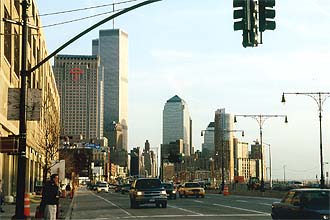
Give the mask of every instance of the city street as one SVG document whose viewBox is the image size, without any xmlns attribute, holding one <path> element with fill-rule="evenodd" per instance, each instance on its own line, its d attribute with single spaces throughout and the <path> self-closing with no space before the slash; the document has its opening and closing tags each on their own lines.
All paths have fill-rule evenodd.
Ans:
<svg viewBox="0 0 330 220">
<path fill-rule="evenodd" d="M 98 193 L 94 191 L 90 191 L 82 187 L 77 193 L 73 202 L 73 209 L 71 219 L 131 219 L 136 218 L 159 219 L 171 219 L 175 218 L 180 219 L 271 219 L 270 215 L 272 202 L 279 201 L 279 199 L 273 198 L 248 197 L 244 196 L 235 196 L 233 195 L 225 196 L 217 194 L 206 194 L 206 198 L 178 198 L 175 200 L 168 200 L 168 204 L 167 208 L 156 208 L 155 205 L 144 205 L 137 209 L 130 209 L 129 204 L 129 198 L 127 194 L 116 193 L 112 191 L 108 193 Z"/>
</svg>

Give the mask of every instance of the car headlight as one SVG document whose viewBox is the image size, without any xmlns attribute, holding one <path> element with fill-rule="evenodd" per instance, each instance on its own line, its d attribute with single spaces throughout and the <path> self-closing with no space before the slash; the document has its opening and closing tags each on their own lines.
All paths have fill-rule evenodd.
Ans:
<svg viewBox="0 0 330 220">
<path fill-rule="evenodd" d="M 163 195 L 167 195 L 166 191 L 164 190 L 165 191 L 161 191 L 162 196 Z"/>
<path fill-rule="evenodd" d="M 142 196 L 144 193 L 140 191 L 138 191 L 137 194 L 137 196 Z"/>
<path fill-rule="evenodd" d="M 329 219 L 329 215 L 322 215 L 321 218 L 324 219 Z"/>
<path fill-rule="evenodd" d="M 172 193 L 175 194 L 176 194 L 176 191 L 173 190 Z"/>
</svg>

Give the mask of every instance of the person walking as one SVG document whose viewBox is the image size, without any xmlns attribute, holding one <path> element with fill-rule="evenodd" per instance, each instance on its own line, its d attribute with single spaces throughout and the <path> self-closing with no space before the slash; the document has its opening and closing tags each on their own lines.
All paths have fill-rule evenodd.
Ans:
<svg viewBox="0 0 330 220">
<path fill-rule="evenodd" d="M 58 174 L 52 174 L 49 181 L 46 182 L 42 193 L 41 209 L 44 210 L 44 219 L 47 220 L 56 220 L 57 208 L 58 208 L 60 192 L 59 191 L 59 178 Z"/>
<path fill-rule="evenodd" d="M 0 211 L 1 213 L 6 212 L 3 210 L 4 196 L 2 188 L 2 181 L 0 178 Z"/>
</svg>

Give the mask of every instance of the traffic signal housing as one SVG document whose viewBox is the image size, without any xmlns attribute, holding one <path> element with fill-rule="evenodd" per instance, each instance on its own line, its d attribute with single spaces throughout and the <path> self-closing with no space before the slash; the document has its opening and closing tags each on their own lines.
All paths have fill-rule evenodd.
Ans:
<svg viewBox="0 0 330 220">
<path fill-rule="evenodd" d="M 276 14 L 274 9 L 273 8 L 275 5 L 275 0 L 259 0 L 259 28 L 260 32 L 264 32 L 266 30 L 275 30 L 276 26 L 276 22 L 272 19 L 274 19 Z"/>
<path fill-rule="evenodd" d="M 250 8 L 249 6 L 250 0 L 233 0 L 233 4 L 234 10 L 233 15 L 234 19 L 240 19 L 242 20 L 235 21 L 234 24 L 234 29 L 235 31 L 240 30 L 248 30 L 250 25 L 250 20 L 249 13 Z"/>
</svg>

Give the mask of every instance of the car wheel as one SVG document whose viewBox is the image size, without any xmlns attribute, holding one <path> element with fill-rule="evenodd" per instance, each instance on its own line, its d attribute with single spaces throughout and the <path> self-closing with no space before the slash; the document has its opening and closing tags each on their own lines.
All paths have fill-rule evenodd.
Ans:
<svg viewBox="0 0 330 220">
<path fill-rule="evenodd" d="M 156 207 L 159 208 L 160 208 L 160 203 L 156 203 Z"/>
<path fill-rule="evenodd" d="M 180 193 L 179 192 L 179 197 L 182 198 L 184 196 Z"/>
<path fill-rule="evenodd" d="M 166 208 L 167 206 L 167 202 L 163 202 L 162 204 L 162 208 Z"/>
<path fill-rule="evenodd" d="M 185 198 L 189 197 L 184 193 Z"/>
</svg>

